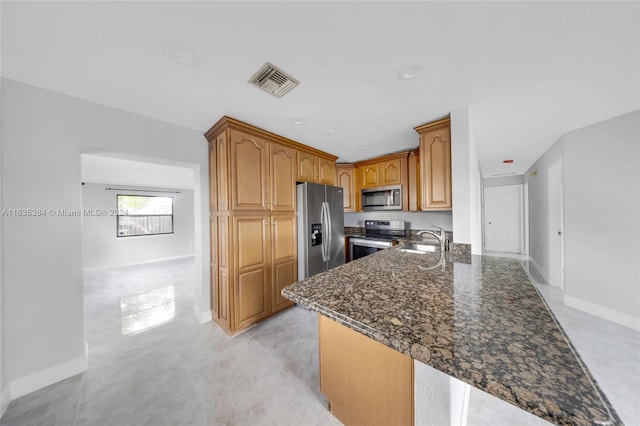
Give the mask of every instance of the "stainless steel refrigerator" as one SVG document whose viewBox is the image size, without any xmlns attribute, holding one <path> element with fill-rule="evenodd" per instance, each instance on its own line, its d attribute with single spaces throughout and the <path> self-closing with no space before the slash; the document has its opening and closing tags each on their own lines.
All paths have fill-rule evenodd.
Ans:
<svg viewBox="0 0 640 426">
<path fill-rule="evenodd" d="M 343 189 L 339 187 L 310 183 L 297 184 L 297 230 L 298 252 L 298 279 L 301 280 L 316 274 L 320 273 L 344 263 L 345 254 L 344 249 L 344 228 Z"/>
</svg>

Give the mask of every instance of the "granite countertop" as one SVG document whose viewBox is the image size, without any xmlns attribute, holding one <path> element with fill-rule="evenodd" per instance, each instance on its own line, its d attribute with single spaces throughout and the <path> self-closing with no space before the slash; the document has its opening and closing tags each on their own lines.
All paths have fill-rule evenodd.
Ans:
<svg viewBox="0 0 640 426">
<path fill-rule="evenodd" d="M 518 261 L 513 259 L 479 256 L 471 256 L 471 262 L 458 263 L 453 258 L 431 270 L 425 268 L 439 264 L 440 253 L 418 254 L 402 252 L 395 248 L 381 251 L 288 286 L 281 292 L 285 297 L 309 309 L 317 312 L 413 358 L 549 421 L 561 425 L 620 425 L 621 421 Z"/>
</svg>

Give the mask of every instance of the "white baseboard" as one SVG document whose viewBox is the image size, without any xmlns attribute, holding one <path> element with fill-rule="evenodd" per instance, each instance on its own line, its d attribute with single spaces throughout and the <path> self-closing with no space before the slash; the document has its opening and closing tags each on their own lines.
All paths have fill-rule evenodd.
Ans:
<svg viewBox="0 0 640 426">
<path fill-rule="evenodd" d="M 86 343 L 85 345 L 85 355 L 50 368 L 43 370 L 13 381 L 9 383 L 10 398 L 15 399 L 32 392 L 38 390 L 62 380 L 84 372 L 88 369 L 88 360 L 86 352 Z"/>
<path fill-rule="evenodd" d="M 99 270 L 116 268 L 134 266 L 143 265 L 161 262 L 176 260 L 194 257 L 194 254 L 190 254 L 188 255 L 184 255 L 172 257 L 154 259 L 150 260 L 130 263 L 119 265 L 112 265 L 84 268 L 84 271 L 94 271 Z"/>
<path fill-rule="evenodd" d="M 533 258 L 529 257 L 528 261 L 529 261 L 531 265 L 536 271 L 544 280 L 545 282 L 544 284 L 548 284 L 549 280 L 547 274 Z M 536 283 L 538 284 L 542 284 L 544 283 Z"/>
<path fill-rule="evenodd" d="M 194 306 L 194 315 L 200 324 L 203 324 L 207 322 L 212 321 L 212 315 L 210 310 L 202 311 L 196 306 Z"/>
<path fill-rule="evenodd" d="M 8 385 L 2 388 L 0 392 L 0 417 L 3 417 L 2 416 L 6 410 L 11 400 L 11 398 L 10 389 Z"/>
<path fill-rule="evenodd" d="M 640 318 L 618 312 L 602 306 L 573 297 L 565 295 L 564 296 L 564 301 L 565 305 L 585 312 L 601 318 L 629 328 L 640 331 Z"/>
</svg>

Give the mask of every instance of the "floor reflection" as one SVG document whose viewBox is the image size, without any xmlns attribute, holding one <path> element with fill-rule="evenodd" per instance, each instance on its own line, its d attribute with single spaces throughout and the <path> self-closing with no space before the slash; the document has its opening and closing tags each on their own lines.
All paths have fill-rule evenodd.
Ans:
<svg viewBox="0 0 640 426">
<path fill-rule="evenodd" d="M 174 320 L 175 316 L 175 296 L 174 285 L 123 298 L 120 299 L 121 317 L 121 335 L 131 335 L 139 333 Z"/>
</svg>

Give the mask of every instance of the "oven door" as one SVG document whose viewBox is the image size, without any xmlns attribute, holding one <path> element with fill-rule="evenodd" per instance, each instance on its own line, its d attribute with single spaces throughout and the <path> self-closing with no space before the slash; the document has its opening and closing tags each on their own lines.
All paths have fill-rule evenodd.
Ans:
<svg viewBox="0 0 640 426">
<path fill-rule="evenodd" d="M 349 256 L 350 254 L 349 260 L 352 261 L 374 253 L 378 251 L 386 249 L 392 246 L 392 242 L 382 241 L 370 240 L 362 238 L 351 238 L 349 244 Z"/>
</svg>

